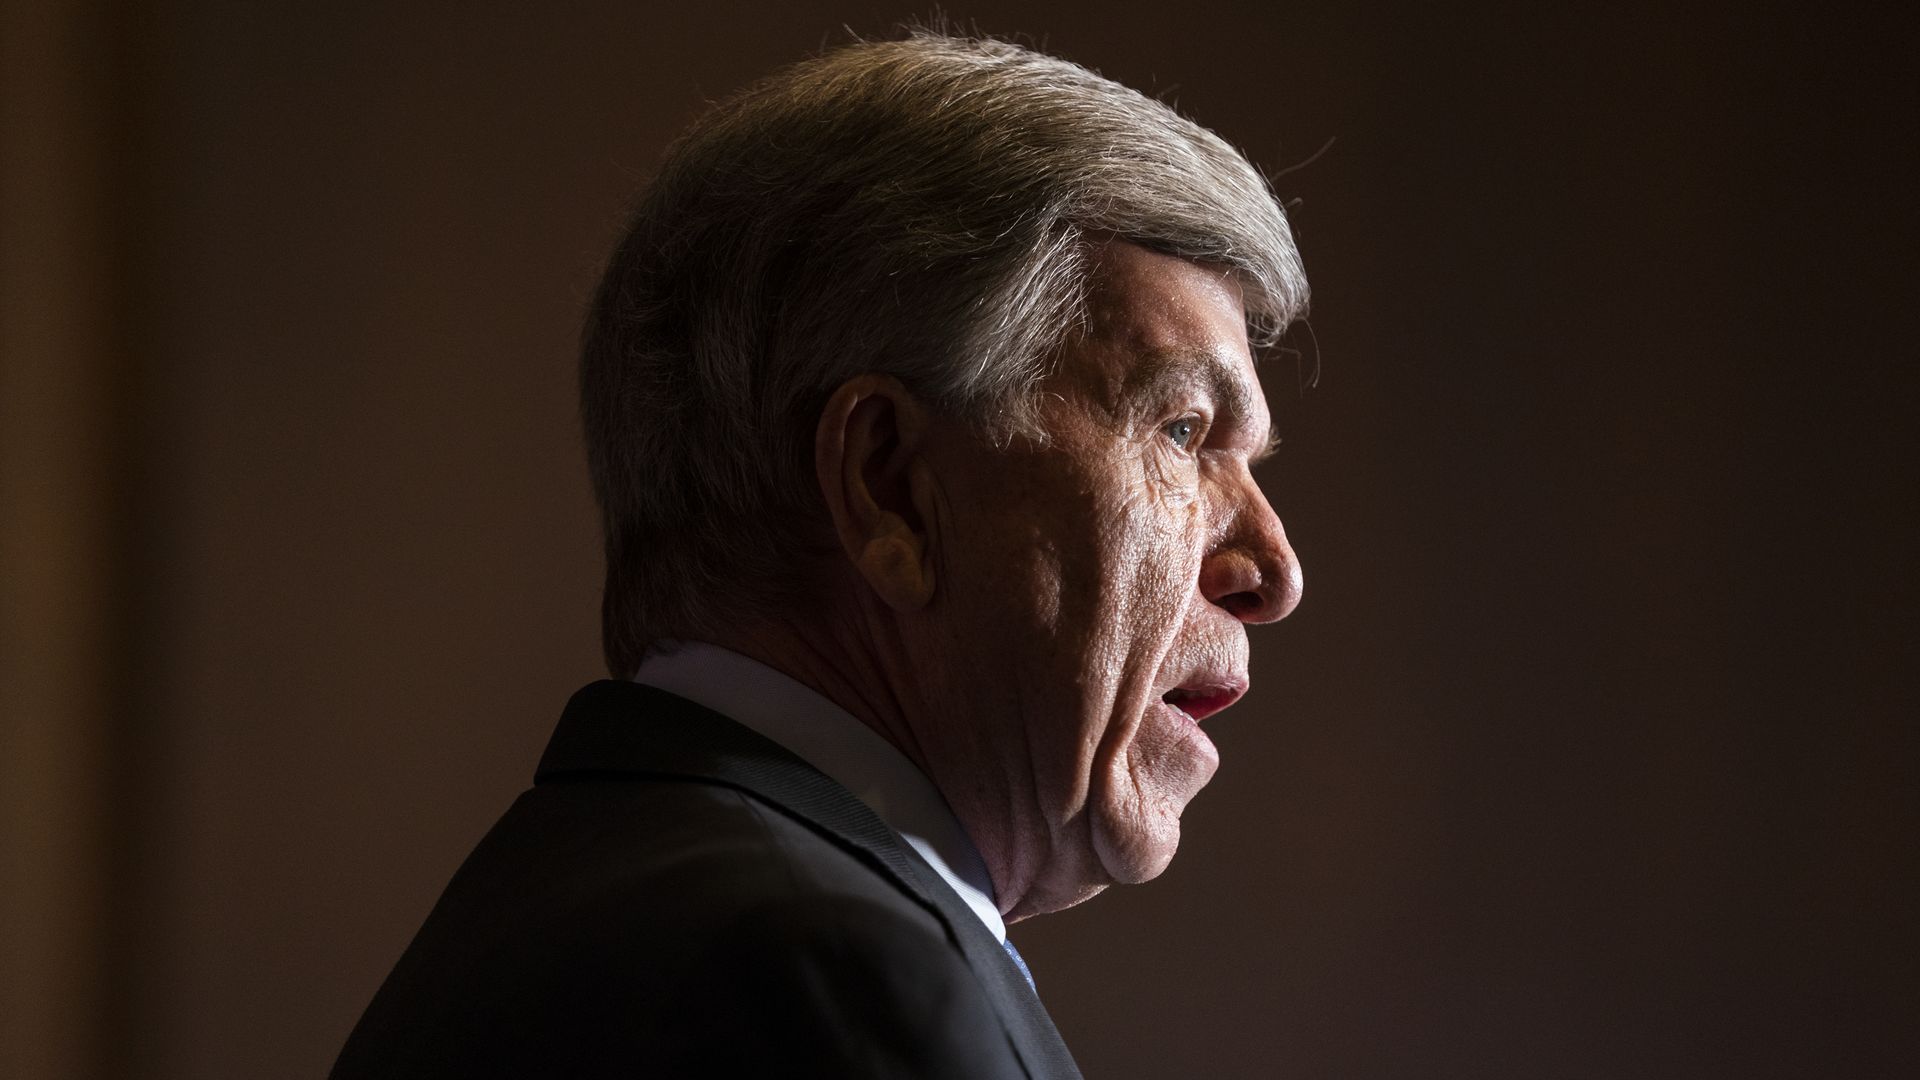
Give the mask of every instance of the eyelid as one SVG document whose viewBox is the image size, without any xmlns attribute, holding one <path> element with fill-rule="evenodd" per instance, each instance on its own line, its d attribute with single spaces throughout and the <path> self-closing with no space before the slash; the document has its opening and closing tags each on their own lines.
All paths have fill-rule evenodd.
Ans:
<svg viewBox="0 0 1920 1080">
<path fill-rule="evenodd" d="M 1209 444 L 1218 442 L 1214 437 L 1222 419 L 1230 425 L 1229 433 L 1237 422 L 1236 416 L 1216 417 L 1209 410 L 1201 408 L 1186 408 L 1171 416 L 1160 424 L 1161 431 L 1182 420 L 1189 420 L 1195 423 L 1197 429 L 1186 447 L 1180 448 L 1187 454 L 1197 454 L 1204 450 L 1214 454 L 1225 453 L 1244 453 L 1249 465 L 1255 465 L 1273 456 L 1281 441 L 1275 428 L 1270 424 L 1265 432 L 1252 439 L 1244 451 L 1227 446 Z"/>
</svg>

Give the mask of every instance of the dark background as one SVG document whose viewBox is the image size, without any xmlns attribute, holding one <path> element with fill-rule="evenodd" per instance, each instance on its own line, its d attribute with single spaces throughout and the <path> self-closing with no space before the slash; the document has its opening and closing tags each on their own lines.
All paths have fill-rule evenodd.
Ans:
<svg viewBox="0 0 1920 1080">
<path fill-rule="evenodd" d="M 1262 369 L 1287 444 L 1261 477 L 1308 571 L 1301 611 L 1255 636 L 1254 696 L 1212 726 L 1225 767 L 1188 813 L 1183 851 L 1163 879 L 1015 929 L 1046 1000 L 1090 1077 L 1865 1077 L 1918 1075 L 1913 544 L 1915 36 L 1840 8 L 1549 6 L 1495 13 L 1419 4 L 1060 3 L 954 3 L 950 15 L 1031 39 L 1188 110 L 1278 176 L 1316 293 L 1311 324 Z M 9 1076 L 241 1077 L 318 1075 L 470 846 L 525 783 L 567 692 L 596 675 L 599 552 L 573 414 L 573 339 L 628 195 L 700 104 L 854 29 L 878 32 L 915 8 L 875 4 L 85 4 L 16 0 L 5 22 L 5 591 L 7 892 Z"/>
</svg>

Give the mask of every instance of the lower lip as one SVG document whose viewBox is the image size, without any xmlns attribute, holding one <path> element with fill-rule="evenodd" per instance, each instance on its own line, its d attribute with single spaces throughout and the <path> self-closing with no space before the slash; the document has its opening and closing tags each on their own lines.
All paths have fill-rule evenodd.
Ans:
<svg viewBox="0 0 1920 1080">
<path fill-rule="evenodd" d="M 1201 727 L 1198 721 L 1179 707 L 1167 702 L 1155 702 L 1155 708 L 1163 714 L 1165 723 L 1174 731 L 1183 742 L 1192 747 L 1195 752 L 1205 758 L 1217 759 L 1218 752 L 1211 738 Z"/>
<path fill-rule="evenodd" d="M 1201 732 L 1199 719 L 1178 705 L 1163 701 L 1157 704 L 1171 719 L 1183 726 L 1190 728 L 1197 733 Z"/>
</svg>

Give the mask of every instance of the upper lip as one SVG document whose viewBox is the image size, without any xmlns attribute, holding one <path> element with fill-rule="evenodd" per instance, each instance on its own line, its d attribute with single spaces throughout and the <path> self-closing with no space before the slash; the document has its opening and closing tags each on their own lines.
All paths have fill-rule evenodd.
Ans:
<svg viewBox="0 0 1920 1080">
<path fill-rule="evenodd" d="M 1234 704 L 1249 689 L 1246 676 L 1218 673 L 1205 673 L 1192 676 L 1161 695 L 1161 699 L 1184 711 L 1197 722 Z"/>
</svg>

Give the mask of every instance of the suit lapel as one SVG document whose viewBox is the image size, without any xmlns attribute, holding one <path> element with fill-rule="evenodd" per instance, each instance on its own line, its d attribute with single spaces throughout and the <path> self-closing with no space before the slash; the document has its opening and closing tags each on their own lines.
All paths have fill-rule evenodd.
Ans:
<svg viewBox="0 0 1920 1080">
<path fill-rule="evenodd" d="M 660 689 L 623 681 L 605 680 L 587 686 L 572 697 L 536 772 L 536 784 L 561 775 L 612 774 L 713 783 L 741 789 L 805 823 L 866 862 L 940 920 L 981 983 L 1029 1074 L 1038 1077 L 1079 1077 L 1078 1071 L 1038 997 L 993 935 L 930 866 L 899 839 L 874 812 L 844 788 L 783 747 L 724 716 Z"/>
<path fill-rule="evenodd" d="M 931 898 L 968 962 L 981 981 L 1030 1074 L 1039 1077 L 1079 1077 L 1076 1065 L 1036 992 L 1002 946 L 980 920 L 917 853 L 896 841 L 894 845 L 906 855 L 921 896 Z"/>
</svg>

